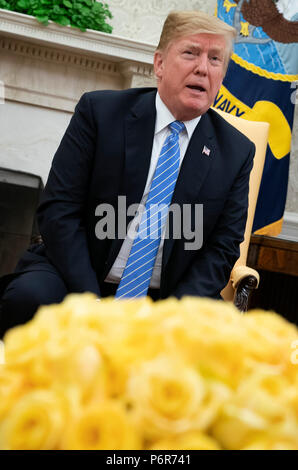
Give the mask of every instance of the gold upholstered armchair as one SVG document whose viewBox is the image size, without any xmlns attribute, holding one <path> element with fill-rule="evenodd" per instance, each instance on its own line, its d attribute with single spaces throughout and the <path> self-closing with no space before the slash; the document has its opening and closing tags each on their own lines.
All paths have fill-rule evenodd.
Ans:
<svg viewBox="0 0 298 470">
<path fill-rule="evenodd" d="M 249 296 L 252 291 L 258 287 L 259 281 L 259 273 L 246 265 L 247 256 L 251 234 L 257 199 L 263 170 L 266 152 L 269 130 L 269 123 L 263 122 L 249 121 L 215 109 L 215 110 L 231 124 L 254 142 L 256 149 L 253 168 L 250 175 L 249 192 L 249 199 L 248 214 L 245 232 L 244 239 L 240 246 L 240 256 L 232 270 L 229 282 L 221 293 L 224 300 L 233 301 L 239 310 L 245 312 L 248 307 Z"/>
</svg>

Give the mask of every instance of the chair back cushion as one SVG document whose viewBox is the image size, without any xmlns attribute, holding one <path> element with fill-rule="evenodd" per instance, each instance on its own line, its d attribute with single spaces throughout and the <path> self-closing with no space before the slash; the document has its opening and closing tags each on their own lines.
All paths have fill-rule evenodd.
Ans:
<svg viewBox="0 0 298 470">
<path fill-rule="evenodd" d="M 269 129 L 269 123 L 265 122 L 251 121 L 234 116 L 230 114 L 214 108 L 214 109 L 232 125 L 249 138 L 256 145 L 256 150 L 253 167 L 250 175 L 249 190 L 249 198 L 248 213 L 244 239 L 240 246 L 240 256 L 235 265 L 246 265 L 247 256 L 250 240 L 258 194 L 265 160 Z M 226 288 L 222 292 L 221 294 L 225 300 L 233 300 L 234 293 L 230 281 Z"/>
</svg>

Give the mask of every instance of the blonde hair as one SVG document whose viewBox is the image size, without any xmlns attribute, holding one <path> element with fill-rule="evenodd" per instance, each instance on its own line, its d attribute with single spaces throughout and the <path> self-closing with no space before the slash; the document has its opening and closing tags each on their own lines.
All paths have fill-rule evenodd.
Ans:
<svg viewBox="0 0 298 470">
<path fill-rule="evenodd" d="M 225 37 L 226 42 L 225 61 L 225 72 L 233 50 L 233 41 L 236 36 L 236 29 L 216 17 L 212 16 L 200 11 L 171 11 L 165 21 L 161 34 L 159 43 L 156 50 L 162 52 L 166 51 L 170 44 L 175 40 L 181 37 L 196 34 L 204 33 L 221 35 Z"/>
</svg>

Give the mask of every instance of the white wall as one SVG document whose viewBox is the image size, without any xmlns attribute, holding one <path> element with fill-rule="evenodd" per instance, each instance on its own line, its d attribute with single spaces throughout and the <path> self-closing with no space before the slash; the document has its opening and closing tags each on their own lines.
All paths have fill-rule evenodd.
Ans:
<svg viewBox="0 0 298 470">
<path fill-rule="evenodd" d="M 0 108 L 0 167 L 33 173 L 42 177 L 44 184 L 47 178 L 53 156 L 69 122 L 72 114 L 59 111 L 17 102 L 7 101 Z"/>
<path fill-rule="evenodd" d="M 113 34 L 132 38 L 151 43 L 157 44 L 163 23 L 168 13 L 172 10 L 201 10 L 213 15 L 215 11 L 216 0 L 125 0 L 107 0 L 110 10 L 114 17 L 110 22 L 113 26 Z"/>
</svg>

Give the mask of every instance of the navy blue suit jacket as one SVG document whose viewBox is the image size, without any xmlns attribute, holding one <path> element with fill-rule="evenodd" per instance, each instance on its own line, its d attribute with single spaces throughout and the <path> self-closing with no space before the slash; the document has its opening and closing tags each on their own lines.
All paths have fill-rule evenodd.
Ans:
<svg viewBox="0 0 298 470">
<path fill-rule="evenodd" d="M 149 169 L 155 125 L 155 103 L 156 89 L 145 88 L 120 91 L 97 91 L 84 94 L 77 105 L 73 116 L 53 160 L 51 169 L 38 211 L 38 221 L 41 235 L 44 241 L 44 254 L 61 274 L 69 290 L 73 292 L 91 291 L 100 296 L 99 283 L 105 279 L 119 252 L 123 239 L 97 239 L 94 228 L 100 218 L 94 214 L 98 204 L 107 203 L 115 207 L 117 221 L 117 203 L 119 194 L 127 197 L 127 206 L 141 201 Z M 164 243 L 161 278 L 161 297 L 191 295 L 219 298 L 221 289 L 228 283 L 231 270 L 239 255 L 239 245 L 242 240 L 246 222 L 249 178 L 255 149 L 254 144 L 211 109 L 203 115 L 192 136 L 181 167 L 171 203 L 184 204 L 203 204 L 203 247 L 198 250 L 185 251 L 185 239 L 166 239 Z M 204 151 L 204 146 L 211 150 L 208 156 Z"/>
</svg>

